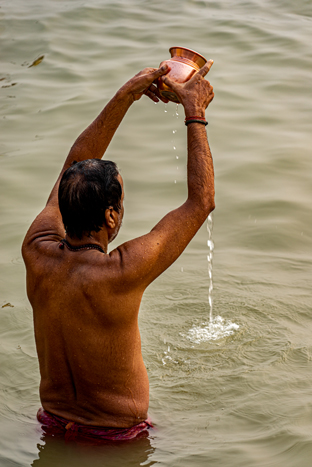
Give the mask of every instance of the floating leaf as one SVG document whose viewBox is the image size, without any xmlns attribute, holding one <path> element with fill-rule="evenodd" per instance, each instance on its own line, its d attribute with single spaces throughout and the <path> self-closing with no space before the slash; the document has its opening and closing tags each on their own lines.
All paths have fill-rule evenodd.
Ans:
<svg viewBox="0 0 312 467">
<path fill-rule="evenodd" d="M 16 85 L 18 83 L 14 82 L 16 83 L 12 83 L 8 85 L 4 85 L 0 87 L 4 88 L 8 88 Z"/>
<path fill-rule="evenodd" d="M 43 60 L 44 59 L 44 55 L 41 56 L 34 61 L 30 66 L 29 64 L 29 68 L 35 66 L 39 65 Z"/>
<path fill-rule="evenodd" d="M 12 305 L 12 304 L 8 302 L 9 303 L 4 304 L 2 307 L 2 308 L 9 307 L 14 307 L 14 305 Z"/>
</svg>

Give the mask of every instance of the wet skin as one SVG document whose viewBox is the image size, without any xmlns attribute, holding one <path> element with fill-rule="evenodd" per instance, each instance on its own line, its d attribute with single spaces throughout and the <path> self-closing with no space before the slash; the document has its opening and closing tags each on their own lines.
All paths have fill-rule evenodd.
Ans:
<svg viewBox="0 0 312 467">
<path fill-rule="evenodd" d="M 122 196 L 122 209 L 117 213 L 112 207 L 106 210 L 104 228 L 81 239 L 66 236 L 59 209 L 57 193 L 61 176 L 74 160 L 79 161 L 103 156 L 116 130 L 130 106 L 144 94 L 158 102 L 157 90 L 153 83 L 158 77 L 167 73 L 169 68 L 154 69 L 147 68 L 128 81 L 116 94 L 99 115 L 77 139 L 70 151 L 59 177 L 43 210 L 34 221 L 26 235 L 22 249 L 27 272 L 27 293 L 33 309 L 35 334 L 41 376 L 40 395 L 43 408 L 52 413 L 82 424 L 112 427 L 130 427 L 146 419 L 149 402 L 149 383 L 141 352 L 141 343 L 138 325 L 138 316 L 141 299 L 146 287 L 173 263 L 183 251 L 214 207 L 214 181 L 213 164 L 204 125 L 192 122 L 187 128 L 188 150 L 188 198 L 182 205 L 168 214 L 146 235 L 123 244 L 106 255 L 97 250 L 72 251 L 58 247 L 64 237 L 74 246 L 90 243 L 101 246 L 106 253 L 109 244 L 117 235 L 122 222 L 124 192 Z M 205 110 L 214 96 L 212 86 L 204 78 L 213 63 L 209 62 L 186 83 L 182 86 L 172 82 L 166 77 L 167 82 L 177 93 L 184 108 L 186 116 L 205 116 Z"/>
</svg>

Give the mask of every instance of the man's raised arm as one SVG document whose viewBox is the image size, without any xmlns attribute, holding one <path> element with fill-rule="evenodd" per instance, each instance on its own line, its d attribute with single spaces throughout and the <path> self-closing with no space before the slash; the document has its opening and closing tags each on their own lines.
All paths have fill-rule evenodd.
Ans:
<svg viewBox="0 0 312 467">
<path fill-rule="evenodd" d="M 204 78 L 212 65 L 213 61 L 208 61 L 188 82 L 181 84 L 174 82 L 168 77 L 164 77 L 164 82 L 175 91 L 184 108 L 186 119 L 199 120 L 188 124 L 187 129 L 187 148 L 188 152 L 187 173 L 188 196 L 186 201 L 178 208 L 170 212 L 146 235 L 121 245 L 118 249 L 126 275 L 129 279 L 129 285 L 136 284 L 137 287 L 144 289 L 178 258 L 215 206 L 214 201 L 214 177 L 213 162 L 209 146 L 205 127 L 203 123 L 206 109 L 214 97 L 213 88 Z"/>
<path fill-rule="evenodd" d="M 170 69 L 166 64 L 159 69 L 151 68 L 146 68 L 140 72 L 123 85 L 98 116 L 82 133 L 77 139 L 73 145 L 66 159 L 60 174 L 52 190 L 45 207 L 32 224 L 26 235 L 24 242 L 24 248 L 37 238 L 42 237 L 48 238 L 52 236 L 56 240 L 64 237 L 65 232 L 58 205 L 58 189 L 61 178 L 66 169 L 70 167 L 74 161 L 78 162 L 87 159 L 102 158 L 111 140 L 127 111 L 134 101 L 139 100 L 144 93 L 156 103 L 160 99 L 166 102 L 159 94 L 157 88 L 153 82 L 159 77 L 167 73 Z"/>
<path fill-rule="evenodd" d="M 57 195 L 58 185 L 61 178 L 66 169 L 69 168 L 74 161 L 78 162 L 87 159 L 102 158 L 116 131 L 128 110 L 134 101 L 139 100 L 144 93 L 155 102 L 162 101 L 169 102 L 160 95 L 156 87 L 153 83 L 157 78 L 165 74 L 169 71 L 169 67 L 165 65 L 158 69 L 152 68 L 146 68 L 140 72 L 123 85 L 92 123 L 82 132 L 73 145 L 66 159 L 60 175 L 50 195 L 48 202 L 53 201 L 57 202 Z"/>
</svg>

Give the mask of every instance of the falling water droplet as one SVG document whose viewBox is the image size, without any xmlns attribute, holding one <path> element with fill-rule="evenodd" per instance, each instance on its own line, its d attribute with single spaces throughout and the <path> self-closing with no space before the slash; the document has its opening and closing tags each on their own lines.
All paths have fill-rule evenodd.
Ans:
<svg viewBox="0 0 312 467">
<path fill-rule="evenodd" d="M 174 180 L 175 185 L 177 182 L 177 180 Z"/>
<path fill-rule="evenodd" d="M 176 159 L 179 159 L 179 157 L 180 156 L 176 155 Z"/>
<path fill-rule="evenodd" d="M 166 114 L 167 112 L 167 104 L 166 102 L 164 108 L 165 106 L 164 111 Z"/>
<path fill-rule="evenodd" d="M 213 320 L 213 313 L 212 315 L 213 305 L 212 297 L 213 285 L 212 266 L 213 259 L 214 243 L 212 239 L 213 221 L 212 213 L 208 216 L 207 223 L 207 228 L 208 236 L 207 245 L 209 249 L 209 252 L 207 256 L 208 266 L 209 287 L 208 294 L 208 301 L 210 310 L 210 324 L 212 324 Z"/>
<path fill-rule="evenodd" d="M 207 245 L 210 251 L 212 251 L 214 247 L 214 244 L 212 240 L 210 238 L 207 242 Z"/>
</svg>

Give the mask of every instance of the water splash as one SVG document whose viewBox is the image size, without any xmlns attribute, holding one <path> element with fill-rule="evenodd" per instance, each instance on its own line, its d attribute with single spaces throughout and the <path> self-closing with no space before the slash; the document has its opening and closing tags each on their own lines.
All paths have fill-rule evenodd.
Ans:
<svg viewBox="0 0 312 467">
<path fill-rule="evenodd" d="M 164 351 L 164 358 L 163 356 L 162 361 L 163 365 L 165 365 L 169 362 L 178 363 L 177 361 L 173 360 L 173 359 L 170 354 L 170 345 L 168 345 L 168 347 L 167 351 Z"/>
<path fill-rule="evenodd" d="M 230 321 L 231 320 L 226 320 L 220 316 L 217 316 L 208 323 L 203 323 L 199 326 L 193 325 L 186 335 L 180 334 L 196 344 L 199 344 L 203 342 L 213 341 L 233 335 L 235 331 L 239 330 L 239 325 Z"/>
<path fill-rule="evenodd" d="M 209 251 L 207 256 L 208 266 L 208 272 L 209 286 L 208 293 L 209 315 L 209 319 L 212 324 L 213 318 L 213 301 L 212 297 L 213 287 L 213 277 L 212 275 L 213 259 L 214 243 L 212 239 L 213 223 L 213 217 L 212 213 L 210 213 L 207 220 L 207 225 L 208 239 L 207 244 Z"/>
</svg>

